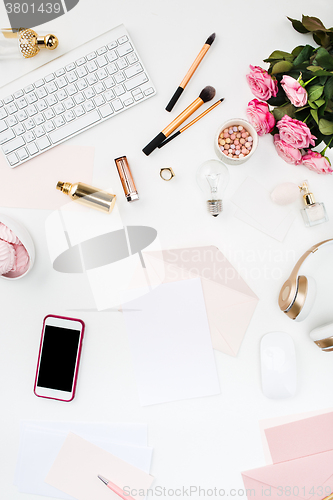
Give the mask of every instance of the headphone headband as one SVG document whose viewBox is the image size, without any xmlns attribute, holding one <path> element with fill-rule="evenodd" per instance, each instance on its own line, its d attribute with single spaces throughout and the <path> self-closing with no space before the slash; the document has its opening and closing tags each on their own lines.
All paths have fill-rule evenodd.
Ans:
<svg viewBox="0 0 333 500">
<path fill-rule="evenodd" d="M 293 319 L 295 319 L 301 311 L 304 300 L 300 301 L 300 305 L 295 305 L 295 310 L 291 311 L 298 293 L 305 299 L 307 292 L 307 279 L 301 280 L 302 276 L 298 278 L 299 272 L 303 264 L 308 257 L 313 254 L 321 247 L 327 244 L 333 243 L 333 238 L 318 243 L 313 246 L 302 255 L 294 267 L 289 277 L 282 287 L 279 296 L 279 305 L 280 309 Z"/>
</svg>

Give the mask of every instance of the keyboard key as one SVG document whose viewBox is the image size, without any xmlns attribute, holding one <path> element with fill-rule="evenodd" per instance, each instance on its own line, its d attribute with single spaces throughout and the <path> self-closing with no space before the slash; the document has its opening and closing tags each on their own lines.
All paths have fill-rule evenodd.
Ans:
<svg viewBox="0 0 333 500">
<path fill-rule="evenodd" d="M 41 87 L 37 89 L 36 93 L 39 99 L 41 99 L 45 97 L 46 95 L 47 97 L 47 92 L 45 88 L 43 87 Z"/>
<path fill-rule="evenodd" d="M 25 126 L 27 130 L 30 130 L 35 127 L 35 123 L 33 119 L 31 118 L 30 118 L 25 122 Z"/>
<path fill-rule="evenodd" d="M 86 88 L 87 88 L 88 85 L 86 80 L 84 79 L 80 80 L 79 80 L 76 85 L 77 85 L 77 86 L 79 90 L 80 91 L 81 91 Z"/>
<path fill-rule="evenodd" d="M 33 91 L 34 90 L 34 86 L 35 85 L 31 84 L 25 87 L 24 88 L 25 93 L 27 94 Z"/>
<path fill-rule="evenodd" d="M 116 83 L 121 83 L 126 80 L 125 79 L 124 73 L 120 72 L 119 72 L 114 75 L 114 80 L 115 78 Z"/>
<path fill-rule="evenodd" d="M 54 74 L 50 74 L 45 77 L 44 78 L 45 82 L 48 83 L 54 80 L 55 78 Z"/>
<path fill-rule="evenodd" d="M 60 89 L 66 86 L 68 83 L 65 77 L 63 76 L 61 76 L 61 77 L 57 79 L 57 82 L 56 80 L 59 89 Z"/>
<path fill-rule="evenodd" d="M 61 101 L 67 98 L 68 96 L 66 91 L 65 90 L 61 90 L 56 93 L 56 95 L 58 100 Z"/>
<path fill-rule="evenodd" d="M 93 88 L 89 88 L 84 91 L 84 95 L 86 99 L 90 99 L 95 96 L 95 92 Z"/>
<path fill-rule="evenodd" d="M 28 132 L 23 136 L 25 141 L 28 143 L 32 142 L 35 138 L 34 134 L 32 133 L 34 132 Z"/>
<path fill-rule="evenodd" d="M 117 42 L 115 41 L 113 41 L 107 45 L 107 48 L 110 50 L 115 49 L 113 48 L 117 47 Z"/>
<path fill-rule="evenodd" d="M 107 58 L 103 55 L 103 56 L 98 57 L 96 61 L 98 65 L 100 68 L 103 67 L 108 64 L 108 62 Z"/>
<path fill-rule="evenodd" d="M 102 47 L 97 50 L 97 54 L 100 55 L 101 55 L 107 52 L 107 48 L 104 46 Z"/>
<path fill-rule="evenodd" d="M 29 150 L 30 155 L 33 155 L 37 153 L 38 152 L 38 148 L 37 148 L 35 143 L 32 143 L 30 144 L 27 145 L 28 152 Z"/>
<path fill-rule="evenodd" d="M 80 104 L 85 101 L 85 99 L 82 93 L 77 94 L 74 98 L 74 99 L 76 103 L 76 104 Z"/>
<path fill-rule="evenodd" d="M 44 150 L 45 149 L 51 145 L 51 143 L 48 137 L 46 136 L 36 141 L 36 142 L 40 150 Z"/>
<path fill-rule="evenodd" d="M 86 113 L 85 112 L 85 111 L 83 107 L 84 106 L 79 106 L 75 108 L 74 111 L 77 117 L 81 116 Z"/>
<path fill-rule="evenodd" d="M 9 95 L 10 96 L 5 97 L 3 100 L 5 104 L 8 104 L 13 101 L 13 96 Z"/>
<path fill-rule="evenodd" d="M 127 90 L 129 91 L 142 84 L 148 81 L 147 75 L 144 73 L 142 73 L 129 80 L 124 83 Z"/>
<path fill-rule="evenodd" d="M 55 114 L 52 108 L 47 108 L 49 109 L 45 110 L 44 115 L 47 120 L 49 120 L 55 116 Z"/>
<path fill-rule="evenodd" d="M 120 99 L 115 99 L 112 103 L 112 105 L 114 109 L 116 112 L 122 109 L 123 107 L 123 105 Z"/>
<path fill-rule="evenodd" d="M 113 111 L 110 105 L 109 104 L 105 104 L 105 105 L 99 108 L 99 112 L 100 111 L 103 118 L 104 118 L 113 114 Z"/>
<path fill-rule="evenodd" d="M 115 64 L 113 63 L 107 66 L 108 73 L 111 75 L 112 75 L 118 71 L 118 70 Z"/>
<path fill-rule="evenodd" d="M 137 88 L 133 90 L 132 93 L 133 97 L 138 94 L 142 93 L 142 92 L 141 88 Z"/>
<path fill-rule="evenodd" d="M 95 61 L 89 61 L 86 66 L 88 71 L 91 73 L 92 72 L 96 70 L 97 70 L 98 67 Z"/>
<path fill-rule="evenodd" d="M 12 154 L 7 157 L 8 163 L 12 166 L 18 163 L 19 161 L 15 153 Z"/>
<path fill-rule="evenodd" d="M 105 79 L 108 75 L 105 69 L 104 68 L 100 68 L 102 69 L 99 69 L 96 73 L 99 79 L 100 80 L 101 80 Z"/>
<path fill-rule="evenodd" d="M 125 106 L 129 106 L 129 105 L 133 104 L 134 100 L 131 98 L 129 98 L 125 100 L 124 103 Z"/>
<path fill-rule="evenodd" d="M 44 80 L 42 79 L 39 80 L 34 83 L 34 84 L 36 88 L 38 88 L 42 86 L 43 84 L 44 86 Z"/>
<path fill-rule="evenodd" d="M 113 91 L 111 90 L 108 91 L 103 94 L 105 99 L 108 101 L 111 101 L 115 96 Z"/>
<path fill-rule="evenodd" d="M 103 97 L 104 96 L 99 95 L 94 98 L 94 102 L 97 107 L 100 106 L 105 103 L 105 101 Z"/>
<path fill-rule="evenodd" d="M 73 70 L 74 68 L 75 70 L 75 63 L 73 63 L 75 62 L 71 63 L 66 66 L 66 70 L 69 72 Z"/>
<path fill-rule="evenodd" d="M 132 66 L 124 71 L 125 74 L 127 78 L 130 78 L 138 74 L 143 71 L 143 68 L 141 64 L 139 63 L 133 65 Z"/>
<path fill-rule="evenodd" d="M 122 57 L 127 54 L 134 50 L 133 49 L 132 45 L 128 42 L 127 42 L 123 44 L 116 49 L 117 53 L 118 53 L 119 57 Z"/>
<path fill-rule="evenodd" d="M 0 121 L 0 133 L 7 129 L 8 127 L 5 121 Z"/>
<path fill-rule="evenodd" d="M 37 114 L 39 115 L 35 116 L 34 120 L 35 120 L 36 125 L 39 125 L 45 122 L 45 119 L 43 115 L 41 114 Z"/>
<path fill-rule="evenodd" d="M 125 59 L 126 58 L 121 58 L 123 59 L 119 59 L 116 63 L 119 69 L 121 70 L 127 67 L 128 65 L 128 64 Z"/>
<path fill-rule="evenodd" d="M 21 161 L 25 160 L 29 156 L 26 149 L 24 148 L 23 148 L 19 150 L 18 149 L 17 153 L 20 160 Z"/>
<path fill-rule="evenodd" d="M 97 81 L 97 76 L 94 74 L 90 74 L 89 76 L 88 74 L 87 81 L 89 85 L 94 85 L 92 84 L 97 83 L 98 79 Z"/>
<path fill-rule="evenodd" d="M 14 93 L 14 97 L 17 99 L 23 96 L 23 92 L 24 91 L 20 90 Z"/>
<path fill-rule="evenodd" d="M 77 94 L 77 89 L 75 85 L 76 84 L 71 84 L 71 85 L 67 87 L 67 92 L 69 96 L 74 95 L 76 92 Z"/>
<path fill-rule="evenodd" d="M 2 147 L 2 151 L 6 154 L 8 154 L 25 145 L 25 142 L 23 138 L 22 137 L 18 137 L 13 140 L 9 142 L 8 142 L 3 146 Z"/>
<path fill-rule="evenodd" d="M 89 53 L 87 56 L 86 55 L 88 61 L 90 61 L 95 58 L 96 58 L 96 53 L 94 52 Z"/>
<path fill-rule="evenodd" d="M 64 115 L 67 122 L 69 122 L 75 119 L 75 115 L 74 115 L 73 111 L 67 111 Z"/>
<path fill-rule="evenodd" d="M 87 70 L 85 66 L 80 66 L 82 67 L 77 68 L 76 72 L 79 78 L 81 78 L 87 75 Z"/>
<path fill-rule="evenodd" d="M 86 61 L 86 59 L 87 58 L 83 57 L 77 60 L 76 61 L 76 65 L 79 66 L 83 65 Z"/>
<path fill-rule="evenodd" d="M 5 108 L 0 108 L 0 119 L 2 119 L 8 116 L 7 111 L 6 112 Z"/>
<path fill-rule="evenodd" d="M 118 57 L 116 53 L 114 52 L 116 51 L 111 51 L 107 53 L 107 58 L 111 63 L 117 59 L 118 59 Z"/>
<path fill-rule="evenodd" d="M 16 125 L 13 129 L 17 136 L 18 136 L 24 133 L 25 131 L 25 129 L 23 125 L 21 124 L 17 124 L 19 125 Z"/>
<path fill-rule="evenodd" d="M 102 82 L 101 82 L 97 84 L 92 88 L 95 90 L 96 94 L 98 94 L 102 93 L 105 89 L 105 88 Z"/>
<path fill-rule="evenodd" d="M 58 77 L 63 76 L 65 73 L 65 69 L 63 68 L 61 68 L 55 72 L 55 75 Z"/>
<path fill-rule="evenodd" d="M 67 110 L 72 108 L 76 105 L 75 104 L 72 98 L 70 98 L 65 101 L 64 100 L 64 104 Z"/>
<path fill-rule="evenodd" d="M 65 121 L 62 115 L 59 116 L 54 119 L 55 126 L 60 127 L 65 124 Z"/>
<path fill-rule="evenodd" d="M 125 35 L 123 36 L 118 39 L 118 43 L 121 44 L 126 43 L 124 42 L 128 41 L 128 37 Z"/>
<path fill-rule="evenodd" d="M 29 93 L 26 97 L 26 98 L 29 104 L 31 104 L 37 101 L 38 98 L 37 97 L 35 93 L 36 92 L 33 92 Z"/>
<path fill-rule="evenodd" d="M 108 89 L 114 86 L 115 84 L 115 83 L 112 77 L 109 77 L 108 79 L 104 81 L 104 84 Z"/>
<path fill-rule="evenodd" d="M 69 83 L 73 83 L 74 82 L 78 79 L 76 74 L 75 71 L 68 72 L 66 76 Z"/>
<path fill-rule="evenodd" d="M 36 136 L 36 137 L 40 137 L 44 135 L 45 135 L 45 131 L 43 127 L 41 126 L 37 127 L 34 131 L 34 132 Z"/>
<path fill-rule="evenodd" d="M 8 117 L 7 121 L 7 125 L 11 127 L 17 124 L 17 119 L 15 115 L 12 115 Z M 4 128 L 3 130 L 5 130 Z M 1 129 L 0 131 L 1 133 Z"/>
<path fill-rule="evenodd" d="M 144 96 L 142 92 L 139 93 L 134 96 L 135 101 L 138 101 L 144 98 Z"/>
<path fill-rule="evenodd" d="M 80 131 L 94 124 L 101 120 L 100 116 L 97 110 L 94 110 L 90 113 L 86 114 L 81 117 L 76 119 L 76 120 L 69 123 L 63 127 L 50 133 L 50 137 L 53 144 L 63 140 Z"/>
<path fill-rule="evenodd" d="M 50 94 L 57 91 L 58 90 L 57 86 L 55 82 L 52 82 L 46 85 L 46 89 L 48 92 Z"/>
<path fill-rule="evenodd" d="M 58 100 L 55 94 L 54 94 L 49 95 L 46 99 L 47 102 L 49 106 L 51 106 L 55 105 L 58 101 Z M 39 101 L 37 104 L 38 108 L 39 106 Z M 39 108 L 41 112 L 43 110 Z"/>
<path fill-rule="evenodd" d="M 113 89 L 116 95 L 119 96 L 125 93 L 125 87 L 124 89 L 123 85 L 118 85 L 113 88 L 115 89 Z"/>
<path fill-rule="evenodd" d="M 87 101 L 84 105 L 85 110 L 88 112 L 93 111 L 91 110 L 95 109 L 95 107 L 94 103 L 91 101 Z"/>
<path fill-rule="evenodd" d="M 2 102 L 0 99 L 0 108 L 4 106 L 3 100 Z"/>
<path fill-rule="evenodd" d="M 55 129 L 55 126 L 52 120 L 51 120 L 47 122 L 46 123 L 44 126 L 47 133 L 48 133 Z"/>
<path fill-rule="evenodd" d="M 152 95 L 150 94 L 154 93 L 154 89 L 152 87 L 148 88 L 148 89 L 144 91 L 145 96 Z"/>
<path fill-rule="evenodd" d="M 21 110 L 21 111 L 17 113 L 17 117 L 20 122 L 24 121 L 28 116 L 27 115 L 25 111 L 23 110 Z"/>
<path fill-rule="evenodd" d="M 48 106 L 45 100 L 41 100 L 37 102 L 37 107 L 40 112 L 46 109 Z M 50 104 L 48 105 L 53 105 L 57 100 L 55 96 L 53 95 L 51 95 L 47 97 L 47 102 Z"/>
<path fill-rule="evenodd" d="M 13 113 L 17 112 L 17 107 L 15 103 L 13 103 L 15 102 L 11 103 L 6 107 L 7 111 L 9 114 L 13 114 Z"/>
<path fill-rule="evenodd" d="M 57 104 L 54 108 L 57 115 L 59 115 L 66 110 L 65 109 L 65 108 L 62 103 L 58 103 L 60 104 Z"/>
<path fill-rule="evenodd" d="M 126 57 L 129 64 L 132 64 L 138 61 L 137 54 L 136 56 L 135 52 L 130 53 L 127 57 Z"/>
</svg>

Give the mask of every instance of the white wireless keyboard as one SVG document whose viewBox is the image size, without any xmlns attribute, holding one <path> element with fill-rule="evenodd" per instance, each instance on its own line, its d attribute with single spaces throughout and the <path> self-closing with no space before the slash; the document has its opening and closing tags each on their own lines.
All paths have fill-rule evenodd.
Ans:
<svg viewBox="0 0 333 500">
<path fill-rule="evenodd" d="M 114 116 L 155 94 L 155 89 L 126 29 L 121 25 L 51 62 L 42 68 L 42 77 L 0 100 L 0 146 L 10 166 L 14 168 L 85 130 Z M 41 76 L 41 67 L 33 73 Z"/>
</svg>

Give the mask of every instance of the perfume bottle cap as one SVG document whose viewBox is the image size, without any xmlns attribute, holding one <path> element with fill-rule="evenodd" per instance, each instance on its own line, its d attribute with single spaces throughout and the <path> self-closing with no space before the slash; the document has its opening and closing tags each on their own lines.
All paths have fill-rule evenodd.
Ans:
<svg viewBox="0 0 333 500">
<path fill-rule="evenodd" d="M 303 195 L 303 199 L 306 206 L 312 205 L 316 203 L 313 193 L 310 192 L 309 187 L 307 181 L 303 181 L 303 185 L 298 187 Z"/>
</svg>

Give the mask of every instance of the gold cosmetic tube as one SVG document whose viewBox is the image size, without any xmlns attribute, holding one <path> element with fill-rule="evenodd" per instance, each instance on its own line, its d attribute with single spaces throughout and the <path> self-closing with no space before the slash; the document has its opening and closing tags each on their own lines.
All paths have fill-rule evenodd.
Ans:
<svg viewBox="0 0 333 500">
<path fill-rule="evenodd" d="M 126 156 L 122 156 L 113 160 L 115 161 L 118 172 L 127 201 L 131 202 L 139 200 L 139 198 L 137 190 Z"/>
<path fill-rule="evenodd" d="M 113 210 L 116 200 L 116 195 L 108 193 L 102 190 L 80 182 L 73 184 L 66 182 L 58 182 L 56 188 L 64 193 L 69 196 L 72 200 L 77 202 L 88 207 L 104 212 L 109 213 Z"/>
</svg>

